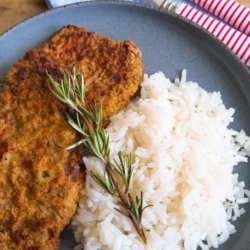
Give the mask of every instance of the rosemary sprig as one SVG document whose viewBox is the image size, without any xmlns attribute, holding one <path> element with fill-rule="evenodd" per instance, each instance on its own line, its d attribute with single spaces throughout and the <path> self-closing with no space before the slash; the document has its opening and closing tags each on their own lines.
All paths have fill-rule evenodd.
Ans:
<svg viewBox="0 0 250 250">
<path fill-rule="evenodd" d="M 118 156 L 119 161 L 111 160 L 110 149 L 110 138 L 102 126 L 103 115 L 102 106 L 94 102 L 93 106 L 93 110 L 89 110 L 84 106 L 85 92 L 84 79 L 83 75 L 78 72 L 74 65 L 71 74 L 68 70 L 64 70 L 62 79 L 58 82 L 52 76 L 48 74 L 50 82 L 49 88 L 56 98 L 70 109 L 72 115 L 66 114 L 67 122 L 82 138 L 76 143 L 63 149 L 72 149 L 81 145 L 87 153 L 100 159 L 105 165 L 104 176 L 101 176 L 91 171 L 90 175 L 96 183 L 106 191 L 112 195 L 118 195 L 119 199 L 118 204 L 121 208 L 114 208 L 119 212 L 129 218 L 132 222 L 143 242 L 146 244 L 146 239 L 143 228 L 141 224 L 142 213 L 147 206 L 143 208 L 143 195 L 141 191 L 140 197 L 136 196 L 135 201 L 132 196 L 128 191 L 133 174 L 132 160 L 131 155 L 125 156 L 119 151 Z"/>
</svg>

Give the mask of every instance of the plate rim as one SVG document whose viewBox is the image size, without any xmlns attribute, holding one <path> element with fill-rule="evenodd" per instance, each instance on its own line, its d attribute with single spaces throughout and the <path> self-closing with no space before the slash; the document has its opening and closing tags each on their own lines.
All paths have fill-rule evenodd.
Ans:
<svg viewBox="0 0 250 250">
<path fill-rule="evenodd" d="M 250 84 L 250 71 L 229 48 L 225 45 L 219 39 L 214 36 L 209 32 L 203 28 L 187 19 L 186 19 L 175 14 L 166 13 L 158 7 L 143 3 L 138 2 L 134 2 L 126 0 L 88 0 L 83 2 L 75 3 L 64 6 L 58 7 L 53 9 L 49 9 L 37 15 L 27 18 L 24 20 L 13 26 L 0 35 L 0 45 L 3 39 L 10 34 L 17 32 L 20 26 L 31 20 L 37 20 L 35 19 L 43 16 L 49 14 L 52 12 L 58 11 L 61 9 L 68 9 L 72 7 L 77 5 L 82 6 L 90 4 L 96 4 L 98 8 L 98 4 L 110 4 L 130 6 L 140 7 L 147 10 L 153 10 L 159 13 L 164 13 L 169 16 L 176 18 L 187 24 L 192 26 L 196 31 L 206 35 L 216 43 L 224 53 L 228 55 L 234 62 L 239 66 L 235 67 L 240 71 L 240 73 L 245 75 Z M 224 60 L 222 60 L 222 64 L 226 65 Z"/>
<path fill-rule="evenodd" d="M 229 53 L 232 58 L 234 58 L 244 72 L 247 76 L 250 83 L 250 71 L 246 65 L 242 62 L 240 60 L 235 54 L 232 50 L 231 50 L 220 40 L 211 33 L 202 27 L 188 19 L 185 18 L 177 14 L 173 13 L 169 13 L 165 12 L 162 8 L 155 5 L 152 5 L 145 3 L 135 1 L 123 0 L 88 0 L 80 2 L 79 2 L 57 7 L 52 9 L 49 9 L 40 13 L 25 19 L 22 21 L 11 27 L 5 31 L 0 35 L 0 43 L 3 38 L 12 32 L 16 32 L 14 31 L 20 26 L 31 20 L 44 16 L 51 13 L 51 12 L 60 11 L 60 9 L 65 9 L 70 8 L 73 6 L 81 5 L 82 6 L 89 4 L 112 4 L 129 5 L 153 10 L 157 12 L 167 14 L 165 15 L 171 16 L 180 20 L 190 25 L 194 28 L 200 32 L 207 35 L 215 41 L 223 50 L 227 53 Z"/>
</svg>

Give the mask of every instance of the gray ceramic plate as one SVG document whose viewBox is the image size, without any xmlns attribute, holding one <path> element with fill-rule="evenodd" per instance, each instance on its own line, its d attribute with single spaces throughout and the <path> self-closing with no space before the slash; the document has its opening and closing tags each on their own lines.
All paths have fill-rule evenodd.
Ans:
<svg viewBox="0 0 250 250">
<path fill-rule="evenodd" d="M 180 69 L 187 69 L 189 79 L 196 81 L 203 87 L 209 91 L 220 91 L 227 107 L 232 107 L 236 109 L 234 128 L 238 129 L 242 128 L 250 135 L 250 77 L 247 71 L 232 54 L 217 41 L 199 28 L 175 16 L 164 14 L 154 8 L 132 3 L 120 2 L 86 2 L 81 4 L 77 4 L 47 12 L 18 25 L 0 37 L 0 79 L 3 79 L 9 68 L 19 59 L 23 57 L 25 51 L 40 45 L 48 39 L 53 33 L 64 25 L 73 24 L 84 27 L 105 36 L 120 40 L 131 38 L 141 50 L 143 55 L 144 71 L 150 74 L 161 70 L 169 77 L 173 78 L 180 75 Z M 250 250 L 250 206 L 246 205 L 247 212 L 235 223 L 238 232 L 231 236 L 230 240 L 218 249 L 223 250 Z M 62 233 L 60 250 L 71 250 L 75 244 L 72 234 L 68 229 Z M 236 168 L 240 175 L 240 180 L 246 181 L 246 186 L 250 189 L 250 164 L 242 164 Z"/>
</svg>

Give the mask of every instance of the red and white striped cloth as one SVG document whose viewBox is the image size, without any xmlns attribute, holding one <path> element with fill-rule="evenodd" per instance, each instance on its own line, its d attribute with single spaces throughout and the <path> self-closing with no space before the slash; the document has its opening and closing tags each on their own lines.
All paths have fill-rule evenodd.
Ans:
<svg viewBox="0 0 250 250">
<path fill-rule="evenodd" d="M 221 22 L 214 18 L 196 9 L 185 3 L 181 3 L 175 12 L 177 14 L 186 18 L 203 27 L 210 32 L 220 40 L 233 51 L 236 55 L 245 65 L 250 66 L 250 37 L 222 22 Z M 196 3 L 198 2 L 200 6 L 203 1 L 206 8 L 212 10 L 212 4 L 216 2 L 229 2 L 230 0 L 192 0 Z M 221 16 L 223 15 L 227 15 L 226 11 L 215 6 L 214 9 L 217 15 Z M 237 20 L 242 22 L 242 16 Z"/>
<path fill-rule="evenodd" d="M 249 35 L 250 33 L 250 9 L 232 0 L 191 0 L 191 1 L 220 19 L 246 34 Z"/>
</svg>

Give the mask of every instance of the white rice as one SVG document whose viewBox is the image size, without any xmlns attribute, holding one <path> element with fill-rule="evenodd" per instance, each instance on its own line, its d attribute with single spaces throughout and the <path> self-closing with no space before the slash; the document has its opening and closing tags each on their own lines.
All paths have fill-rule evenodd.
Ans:
<svg viewBox="0 0 250 250">
<path fill-rule="evenodd" d="M 250 191 L 246 190 L 244 182 L 238 182 L 238 174 L 232 173 L 234 167 L 240 162 L 247 162 L 246 155 L 250 155 L 250 140 L 243 130 L 238 132 L 227 127 L 233 120 L 234 108 L 226 109 L 224 105 L 219 92 L 209 93 L 193 82 L 186 82 L 186 72 L 183 70 L 183 77 L 172 83 L 160 72 L 149 77 L 145 76 L 145 80 L 141 85 L 141 97 L 131 102 L 127 108 L 111 118 L 111 122 L 107 130 L 111 138 L 111 147 L 113 156 L 121 151 L 125 154 L 133 154 L 135 171 L 130 191 L 134 196 L 139 194 L 142 189 L 144 196 L 144 205 L 154 205 L 144 210 L 142 224 L 145 229 L 147 245 L 142 243 L 129 219 L 114 210 L 118 199 L 104 192 L 92 179 L 89 174 L 91 170 L 102 175 L 104 171 L 104 165 L 95 157 L 83 158 L 87 169 L 86 185 L 81 194 L 78 211 L 72 222 L 76 240 L 82 243 L 74 249 L 93 250 L 97 249 L 110 250 L 164 250 L 194 250 L 199 247 L 204 250 L 210 247 L 217 247 L 228 239 L 229 235 L 236 232 L 235 228 L 230 221 L 234 221 L 246 211 L 238 205 L 249 202 Z"/>
</svg>

